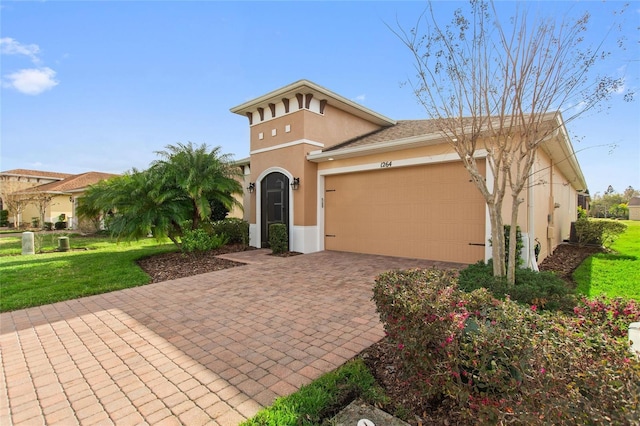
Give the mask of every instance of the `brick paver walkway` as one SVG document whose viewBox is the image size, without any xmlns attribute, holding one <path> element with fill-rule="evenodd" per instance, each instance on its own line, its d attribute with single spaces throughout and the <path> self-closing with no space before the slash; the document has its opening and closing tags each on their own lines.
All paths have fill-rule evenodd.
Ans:
<svg viewBox="0 0 640 426">
<path fill-rule="evenodd" d="M 324 252 L 279 259 L 258 250 L 236 255 L 252 263 L 241 267 L 34 308 L 0 314 L 0 424 L 81 424 L 236 425 L 279 396 L 286 395 L 340 365 L 382 337 L 383 331 L 371 299 L 373 278 L 384 269 L 432 266 L 433 262 L 346 253 Z"/>
</svg>

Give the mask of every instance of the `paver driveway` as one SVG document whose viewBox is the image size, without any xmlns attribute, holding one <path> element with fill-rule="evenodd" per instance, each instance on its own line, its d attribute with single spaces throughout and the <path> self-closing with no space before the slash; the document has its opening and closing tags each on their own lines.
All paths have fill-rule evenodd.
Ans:
<svg viewBox="0 0 640 426">
<path fill-rule="evenodd" d="M 250 263 L 236 268 L 39 307 L 1 314 L 0 424 L 147 424 L 235 425 L 254 414 L 261 408 L 340 365 L 382 337 L 383 331 L 371 299 L 373 278 L 387 269 L 431 266 L 434 262 L 346 253 L 324 252 L 286 258 L 267 256 L 264 249 L 236 254 Z"/>
</svg>

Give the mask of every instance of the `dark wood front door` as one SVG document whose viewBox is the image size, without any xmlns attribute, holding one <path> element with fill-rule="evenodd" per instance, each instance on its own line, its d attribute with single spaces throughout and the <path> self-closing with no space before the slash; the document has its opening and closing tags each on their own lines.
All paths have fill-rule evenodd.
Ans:
<svg viewBox="0 0 640 426">
<path fill-rule="evenodd" d="M 261 243 L 262 247 L 269 247 L 269 225 L 276 223 L 284 223 L 289 228 L 288 217 L 289 219 L 289 181 L 288 177 L 281 173 L 277 172 L 269 173 L 262 181 L 261 186 Z"/>
</svg>

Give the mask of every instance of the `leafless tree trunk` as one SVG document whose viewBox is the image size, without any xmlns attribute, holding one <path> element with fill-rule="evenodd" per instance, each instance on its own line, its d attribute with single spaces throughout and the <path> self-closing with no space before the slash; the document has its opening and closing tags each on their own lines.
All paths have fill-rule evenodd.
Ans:
<svg viewBox="0 0 640 426">
<path fill-rule="evenodd" d="M 30 194 L 30 202 L 34 204 L 38 207 L 40 223 L 40 226 L 44 227 L 45 219 L 45 215 L 47 207 L 51 204 L 51 200 L 53 199 L 53 195 L 43 192 L 38 192 Z"/>
<path fill-rule="evenodd" d="M 600 47 L 583 46 L 590 15 L 586 13 L 575 19 L 559 19 L 555 17 L 530 19 L 526 9 L 518 8 L 509 20 L 498 18 L 494 4 L 483 1 L 471 1 L 469 11 L 456 10 L 450 24 L 443 25 L 436 20 L 432 4 L 419 19 L 416 27 L 408 31 L 399 26 L 393 30 L 413 55 L 417 76 L 410 82 L 415 94 L 430 118 L 434 119 L 442 136 L 456 152 L 486 202 L 491 223 L 493 270 L 495 276 L 506 276 L 510 284 L 515 282 L 516 236 L 522 189 L 532 184 L 531 172 L 539 146 L 551 137 L 562 136 L 557 133 L 564 125 L 560 113 L 571 111 L 569 121 L 606 99 L 623 85 L 622 79 L 591 76 L 594 65 L 608 56 Z M 507 187 L 511 193 L 510 241 L 508 258 L 505 262 L 502 208 Z M 479 170 L 477 158 L 483 156 L 486 151 L 486 176 Z M 580 103 L 581 109 L 573 108 Z"/>
<path fill-rule="evenodd" d="M 29 183 L 6 179 L 3 179 L 0 183 L 0 197 L 3 201 L 3 207 L 9 212 L 9 216 L 13 218 L 14 227 L 20 227 L 19 218 L 29 201 L 29 197 L 27 195 L 19 192 L 27 187 L 32 186 Z"/>
</svg>

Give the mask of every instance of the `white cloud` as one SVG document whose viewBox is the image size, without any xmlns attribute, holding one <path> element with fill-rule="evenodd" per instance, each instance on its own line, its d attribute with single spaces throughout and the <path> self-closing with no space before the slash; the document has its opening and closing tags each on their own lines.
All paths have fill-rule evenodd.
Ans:
<svg viewBox="0 0 640 426">
<path fill-rule="evenodd" d="M 366 95 L 364 94 L 362 94 L 355 97 L 356 102 L 357 101 L 360 102 L 364 102 L 366 98 Z"/>
<path fill-rule="evenodd" d="M 24 69 L 6 76 L 9 81 L 2 84 L 6 87 L 11 87 L 22 93 L 30 95 L 37 95 L 52 88 L 58 84 L 59 82 L 55 80 L 56 71 L 44 66 L 43 68 Z"/>
<path fill-rule="evenodd" d="M 32 44 L 28 45 L 22 44 L 10 37 L 0 38 L 0 51 L 2 54 L 13 55 L 24 55 L 30 58 L 34 64 L 39 64 L 40 62 L 38 55 L 40 53 L 40 49 L 38 45 Z"/>
<path fill-rule="evenodd" d="M 24 94 L 31 95 L 37 95 L 54 87 L 59 83 L 55 78 L 56 73 L 52 68 L 41 66 L 41 59 L 39 58 L 40 50 L 39 46 L 35 44 L 23 44 L 12 38 L 8 37 L 0 38 L 0 53 L 4 55 L 15 55 L 26 56 L 37 67 L 18 70 L 18 71 L 5 75 L 2 82 L 2 86 L 8 88 L 12 88 Z"/>
</svg>

